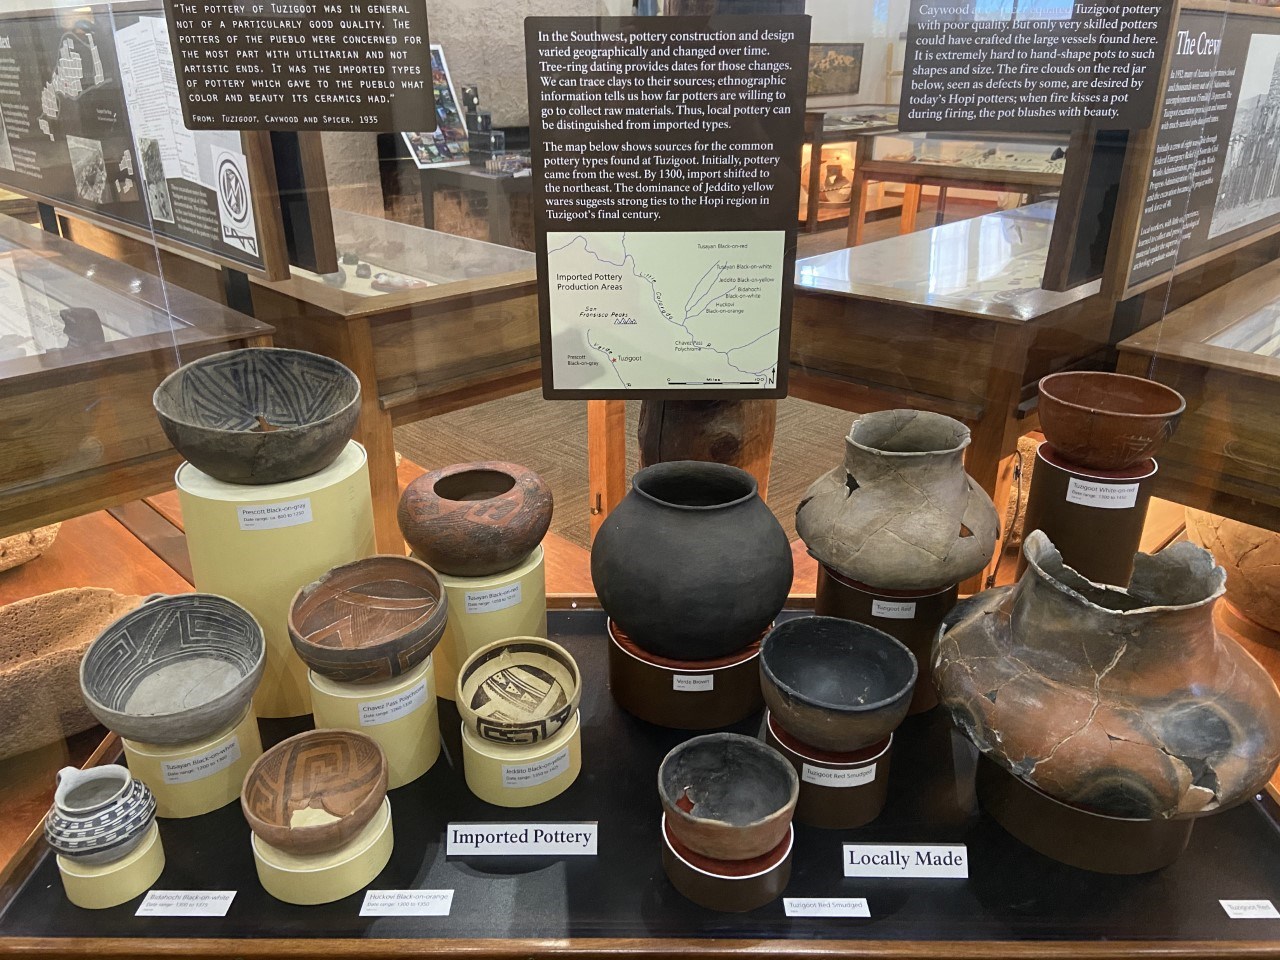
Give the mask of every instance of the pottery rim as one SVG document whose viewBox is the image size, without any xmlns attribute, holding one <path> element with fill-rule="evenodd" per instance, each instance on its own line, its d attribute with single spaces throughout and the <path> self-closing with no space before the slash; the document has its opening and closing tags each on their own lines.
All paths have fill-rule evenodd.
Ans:
<svg viewBox="0 0 1280 960">
<path fill-rule="evenodd" d="M 695 737 L 678 744 L 664 758 L 657 771 L 657 782 L 659 795 L 668 811 L 675 810 L 679 818 L 693 823 L 712 824 L 735 830 L 745 831 L 772 821 L 788 809 L 794 810 L 799 797 L 799 778 L 794 768 L 780 753 L 758 739 L 740 734 L 724 732 L 718 732 Z M 728 821 L 696 816 L 679 808 L 675 801 L 671 800 L 663 786 L 665 769 L 675 757 L 693 747 L 710 741 L 739 743 L 765 757 L 780 770 L 785 770 L 790 787 L 789 801 L 765 816 L 746 824 L 733 824 Z"/>
<path fill-rule="evenodd" d="M 1135 553 L 1135 573 L 1129 589 L 1090 581 L 1063 561 L 1061 553 L 1043 531 L 1036 530 L 1027 536 L 1023 551 L 1033 574 L 1052 587 L 1078 600 L 1088 608 L 1111 616 L 1145 614 L 1175 610 L 1189 610 L 1212 604 L 1225 593 L 1226 571 L 1215 562 L 1209 552 L 1187 541 L 1169 546 L 1155 554 Z M 1187 603 L 1159 603 L 1143 604 L 1143 599 L 1130 592 L 1134 583 L 1138 582 L 1143 570 L 1169 565 L 1170 559 L 1163 556 L 1170 551 L 1207 558 L 1213 565 L 1207 572 L 1199 573 L 1193 570 L 1188 573 L 1188 580 L 1206 581 L 1199 592 L 1208 589 L 1208 594 Z M 1117 607 L 1104 606 L 1089 595 L 1112 596 L 1133 601 L 1137 605 Z M 1059 562 L 1066 576 L 1061 580 L 1045 570 L 1045 561 Z M 942 633 L 947 629 L 944 622 Z"/>
<path fill-rule="evenodd" d="M 919 665 L 915 656 L 905 644 L 888 634 L 867 625 L 834 617 L 813 616 L 789 619 L 778 624 L 769 631 L 761 645 L 760 658 L 761 668 L 771 683 L 801 702 L 826 710 L 848 715 L 874 712 L 902 699 L 903 695 L 909 695 L 914 688 L 919 675 Z M 881 700 L 872 703 L 857 705 L 831 703 L 808 695 L 781 681 L 771 668 L 768 655 L 770 639 L 791 624 L 802 623 L 815 620 L 828 621 L 841 625 L 847 624 L 855 631 L 877 641 L 889 640 L 889 649 L 906 654 L 912 665 L 910 678 L 904 688 Z"/>
<path fill-rule="evenodd" d="M 861 416 L 854 420 L 846 437 L 847 442 L 860 450 L 872 455 L 886 457 L 936 457 L 956 454 L 965 450 L 972 442 L 971 431 L 961 423 L 948 416 L 927 411 L 907 411 L 915 415 L 911 419 L 926 418 L 927 422 L 940 427 L 954 425 L 958 427 L 959 442 L 952 446 L 939 446 L 934 448 L 919 450 L 890 450 L 883 447 L 870 445 L 857 438 L 858 428 L 863 425 L 875 427 L 880 425 L 880 421 L 890 422 L 902 411 L 887 410 L 873 412 Z"/>
<path fill-rule="evenodd" d="M 730 465 L 701 461 L 670 461 L 654 464 L 637 471 L 632 480 L 632 489 L 639 495 L 660 506 L 673 509 L 702 512 L 725 509 L 746 503 L 758 495 L 758 483 L 755 477 L 747 471 Z M 742 484 L 741 491 L 731 497 L 720 502 L 708 504 L 690 504 L 664 498 L 644 488 L 645 484 L 675 480 L 685 476 L 701 479 L 717 477 L 723 480 L 726 486 L 733 484 Z"/>
<path fill-rule="evenodd" d="M 569 669 L 573 682 L 573 689 L 565 691 L 569 703 L 559 712 L 566 712 L 569 718 L 576 711 L 581 699 L 582 681 L 580 670 L 576 660 L 564 647 L 545 638 L 526 636 L 516 636 L 493 641 L 479 648 L 469 655 L 458 670 L 455 692 L 455 703 L 466 726 L 475 728 L 478 715 L 469 707 L 463 694 L 463 684 L 470 676 L 479 660 L 489 659 L 489 654 L 511 644 L 533 645 L 544 649 L 548 658 L 556 660 Z M 501 724 L 511 729 L 520 729 L 538 721 L 514 721 Z"/>
<path fill-rule="evenodd" d="M 1140 420 L 1164 420 L 1180 415 L 1186 409 L 1186 400 L 1175 390 L 1159 382 L 1142 377 L 1103 371 L 1061 371 L 1044 377 L 1039 381 L 1038 390 L 1060 406 L 1093 416 L 1112 417 Z M 1165 411 L 1145 413 L 1096 407 L 1068 400 L 1053 392 L 1052 387 L 1062 378 L 1078 377 L 1082 374 L 1099 374 L 1141 384 L 1141 388 L 1155 394 L 1177 399 L 1177 406 Z"/>
<path fill-rule="evenodd" d="M 480 503 L 505 498 L 512 494 L 519 485 L 519 478 L 505 468 L 512 465 L 502 461 L 478 461 L 452 465 L 433 472 L 436 476 L 430 485 L 430 492 L 440 500 L 449 503 Z M 442 484 L 446 485 L 446 492 L 450 483 L 471 475 L 482 475 L 493 474 L 504 478 L 507 482 L 504 488 L 490 495 L 477 498 L 458 498 L 449 496 L 439 489 Z"/>
<path fill-rule="evenodd" d="M 54 803 L 57 809 L 73 815 L 84 815 L 100 809 L 118 800 L 131 786 L 133 779 L 130 771 L 125 767 L 116 763 L 82 770 L 74 767 L 66 767 L 56 773 L 57 785 L 55 790 Z M 119 786 L 112 794 L 87 805 L 81 806 L 74 806 L 66 802 L 70 794 L 79 786 L 91 781 L 110 780 L 118 780 Z M 72 778 L 64 776 L 69 772 L 84 775 Z"/>
<path fill-rule="evenodd" d="M 173 371 L 161 381 L 153 393 L 152 402 L 154 407 L 166 419 L 176 424 L 214 433 L 238 436 L 280 436 L 306 430 L 337 420 L 361 402 L 362 387 L 354 372 L 338 361 L 324 355 L 308 351 L 279 347 L 249 347 L 227 351 L 195 359 Z M 162 405 L 162 396 L 173 382 L 191 368 L 233 354 L 240 354 L 247 350 L 268 351 L 305 355 L 316 358 L 348 373 L 355 387 L 354 395 L 348 403 L 319 419 L 303 424 L 277 427 L 269 432 L 229 429 L 202 422 L 186 419 Z"/>
</svg>

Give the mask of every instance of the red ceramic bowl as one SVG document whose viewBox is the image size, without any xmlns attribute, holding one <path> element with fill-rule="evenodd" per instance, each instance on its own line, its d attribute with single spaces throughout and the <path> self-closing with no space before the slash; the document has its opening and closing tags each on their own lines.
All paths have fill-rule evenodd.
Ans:
<svg viewBox="0 0 1280 960">
<path fill-rule="evenodd" d="M 1063 458 L 1080 467 L 1105 471 L 1122 470 L 1152 456 L 1173 433 L 1185 407 L 1185 400 L 1178 392 L 1162 384 L 1144 378 L 1105 372 L 1080 371 L 1052 374 L 1039 382 L 1039 409 L 1041 428 L 1048 442 Z"/>
</svg>

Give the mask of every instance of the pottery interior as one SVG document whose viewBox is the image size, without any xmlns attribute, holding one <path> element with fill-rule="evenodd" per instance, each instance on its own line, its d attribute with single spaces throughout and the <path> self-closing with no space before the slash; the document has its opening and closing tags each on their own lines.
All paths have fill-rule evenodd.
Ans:
<svg viewBox="0 0 1280 960">
<path fill-rule="evenodd" d="M 449 466 L 423 475 L 408 486 L 401 497 L 397 515 L 402 534 L 414 552 L 443 574 L 470 577 L 489 576 L 520 565 L 541 542 L 549 528 L 554 502 L 549 487 L 536 473 L 520 465 L 494 461 Z"/>
<path fill-rule="evenodd" d="M 760 661 L 762 689 L 773 718 L 788 732 L 810 746 L 839 753 L 854 751 L 886 739 L 907 715 L 918 671 L 916 659 L 909 649 L 895 638 L 864 624 L 830 617 L 806 617 L 785 621 L 771 630 L 762 644 Z"/>
<path fill-rule="evenodd" d="M 85 864 L 104 864 L 123 858 L 143 839 L 154 817 L 156 804 L 152 793 L 142 781 L 133 779 L 125 766 L 105 765 L 81 770 L 68 766 L 59 771 L 53 806 L 45 818 L 44 833 L 46 840 L 59 854 Z"/>
<path fill-rule="evenodd" d="M 456 701 L 462 719 L 484 739 L 501 743 L 536 743 L 554 736 L 573 715 L 581 699 L 581 678 L 575 659 L 560 646 L 540 638 L 525 637 L 504 639 L 484 646 L 471 655 L 459 670 Z"/>
<path fill-rule="evenodd" d="M 354 373 L 336 360 L 309 352 L 277 348 L 245 348 L 202 358 L 182 366 L 160 383 L 152 399 L 164 432 L 179 453 L 204 473 L 228 483 L 261 484 L 283 482 L 315 474 L 333 462 L 348 443 L 360 412 L 360 384 Z"/>
<path fill-rule="evenodd" d="M 1185 407 L 1185 399 L 1172 388 L 1144 378 L 1096 371 L 1072 371 L 1046 376 L 1039 383 L 1039 412 L 1042 431 L 1050 445 L 1066 459 L 1079 466 L 1099 470 L 1120 470 L 1153 456 L 1174 431 Z"/>
<path fill-rule="evenodd" d="M 80 667 L 80 685 L 86 704 L 99 721 L 122 737 L 158 746 L 197 741 L 231 727 L 246 710 L 264 670 L 265 642 L 261 628 L 248 612 L 228 599 L 207 593 L 156 597 L 107 626 L 87 650 Z"/>
<path fill-rule="evenodd" d="M 672 831 L 692 851 L 717 860 L 744 860 L 767 854 L 781 842 L 788 831 L 799 793 L 799 780 L 792 766 L 776 751 L 754 738 L 728 733 L 716 733 L 687 740 L 667 754 L 658 771 L 658 791 Z"/>
<path fill-rule="evenodd" d="M 270 846 L 294 854 L 317 854 L 336 849 L 352 839 L 377 811 L 386 795 L 388 772 L 386 759 L 379 745 L 367 736 L 352 731 L 320 729 L 290 737 L 264 753 L 248 771 L 241 799 L 242 809 L 253 832 Z"/>
<path fill-rule="evenodd" d="M 407 673 L 427 658 L 438 643 L 446 626 L 447 599 L 437 574 L 424 563 L 403 555 L 378 555 L 338 566 L 298 591 L 290 607 L 288 626 L 294 649 L 312 670 L 337 682 L 374 683 Z"/>
</svg>

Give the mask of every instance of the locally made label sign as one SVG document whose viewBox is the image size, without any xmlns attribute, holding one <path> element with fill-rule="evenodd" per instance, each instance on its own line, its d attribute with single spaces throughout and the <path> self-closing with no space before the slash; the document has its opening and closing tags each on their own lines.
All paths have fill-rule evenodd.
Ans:
<svg viewBox="0 0 1280 960">
<path fill-rule="evenodd" d="M 598 822 L 555 822 L 549 823 L 452 823 L 448 825 L 446 835 L 446 856 L 593 856 L 597 854 Z"/>
<path fill-rule="evenodd" d="M 1074 477 L 1069 480 L 1066 502 L 1101 509 L 1130 509 L 1136 506 L 1138 501 L 1139 487 L 1138 483 L 1121 484 L 1089 481 Z"/>
<path fill-rule="evenodd" d="M 843 867 L 845 877 L 908 878 L 968 878 L 968 856 L 966 846 L 959 844 L 856 844 L 848 843 L 843 846 Z"/>
<path fill-rule="evenodd" d="M 868 903 L 865 898 L 784 898 L 784 909 L 787 917 L 843 917 L 866 918 L 871 916 Z"/>
<path fill-rule="evenodd" d="M 901 602 L 876 599 L 872 601 L 872 615 L 883 619 L 911 620 L 915 618 L 917 606 L 914 601 Z"/>
<path fill-rule="evenodd" d="M 1230 918 L 1235 919 L 1280 919 L 1280 913 L 1270 900 L 1226 899 L 1220 899 L 1219 903 Z"/>
<path fill-rule="evenodd" d="M 815 766 L 806 763 L 802 764 L 802 781 L 816 785 L 837 788 L 848 788 L 866 785 L 874 781 L 876 772 L 876 764 L 872 763 L 867 766 L 849 769 L 837 769 Z"/>
<path fill-rule="evenodd" d="M 700 674 L 698 675 L 674 675 L 673 680 L 673 690 L 677 692 L 704 692 L 713 690 L 715 678 L 713 674 Z"/>
</svg>

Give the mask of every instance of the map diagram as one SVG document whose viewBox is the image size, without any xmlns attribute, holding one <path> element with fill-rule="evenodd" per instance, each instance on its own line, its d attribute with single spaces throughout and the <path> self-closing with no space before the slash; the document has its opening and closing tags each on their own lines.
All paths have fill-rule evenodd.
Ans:
<svg viewBox="0 0 1280 960">
<path fill-rule="evenodd" d="M 776 386 L 784 264 L 785 231 L 628 232 L 547 233 L 554 388 L 562 390 L 768 389 Z"/>
</svg>

